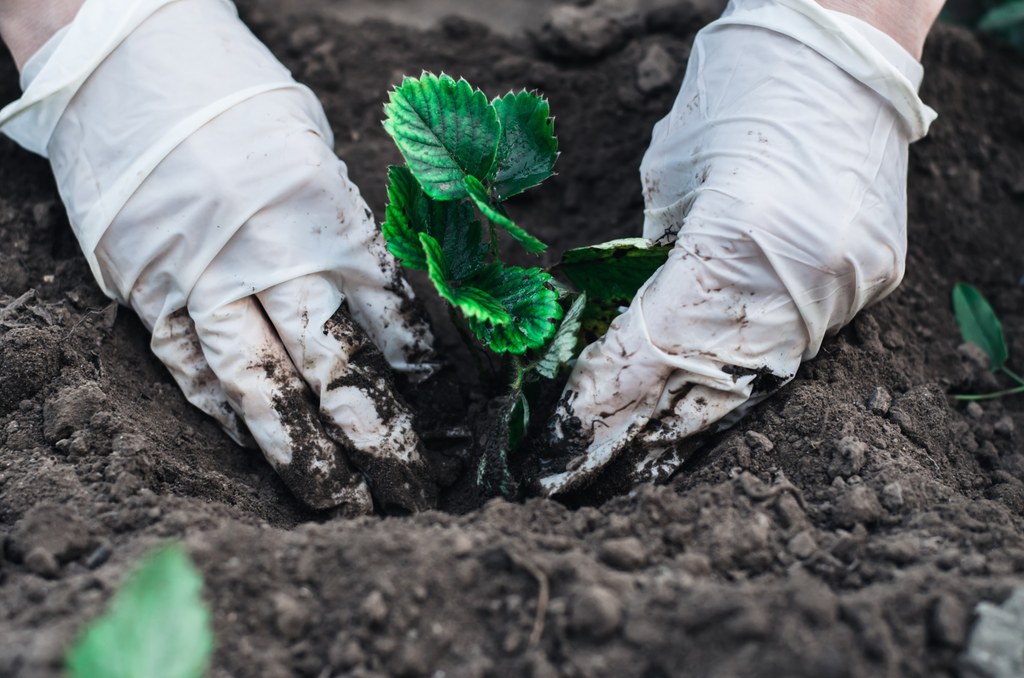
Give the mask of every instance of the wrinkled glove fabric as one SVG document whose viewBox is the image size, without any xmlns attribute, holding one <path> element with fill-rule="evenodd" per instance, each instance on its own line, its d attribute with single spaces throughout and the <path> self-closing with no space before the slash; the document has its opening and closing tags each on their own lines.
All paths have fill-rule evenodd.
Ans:
<svg viewBox="0 0 1024 678">
<path fill-rule="evenodd" d="M 664 479 L 678 469 L 706 435 L 722 429 L 794 377 L 800 363 L 817 355 L 825 336 L 847 324 L 860 310 L 890 294 L 903 278 L 906 254 L 906 182 L 909 144 L 924 136 L 936 115 L 917 96 L 924 70 L 915 59 L 887 35 L 852 17 L 824 9 L 810 0 L 733 0 L 723 17 L 698 33 L 680 93 L 670 114 L 657 125 L 640 173 L 646 204 L 644 236 L 675 244 L 668 259 L 601 340 L 586 349 L 574 369 L 551 427 L 556 448 L 569 451 L 567 467 L 541 480 L 547 494 L 567 493 L 592 483 L 610 463 L 628 451 L 630 482 Z"/>
<path fill-rule="evenodd" d="M 72 226 L 98 282 L 107 295 L 135 309 L 152 334 L 152 347 L 192 403 L 217 419 L 235 441 L 256 443 L 296 495 L 312 506 L 357 514 L 372 510 L 372 496 L 379 505 L 409 510 L 429 508 L 436 500 L 409 412 L 395 392 L 388 367 L 415 374 L 429 367 L 431 334 L 411 311 L 411 290 L 399 275 L 369 211 L 333 150 L 333 138 L 321 105 L 242 24 L 233 5 L 225 0 L 87 0 L 76 19 L 33 57 L 22 72 L 23 98 L 0 111 L 0 129 L 24 146 L 49 158 Z"/>
</svg>

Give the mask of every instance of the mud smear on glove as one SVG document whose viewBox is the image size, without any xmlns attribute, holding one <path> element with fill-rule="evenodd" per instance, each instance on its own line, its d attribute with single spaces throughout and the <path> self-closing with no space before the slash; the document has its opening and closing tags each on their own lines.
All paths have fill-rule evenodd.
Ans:
<svg viewBox="0 0 1024 678">
<path fill-rule="evenodd" d="M 283 365 L 281 358 L 266 356 L 261 364 L 268 379 L 277 386 L 272 405 L 291 439 L 292 460 L 288 465 L 272 464 L 292 492 L 309 506 L 316 509 L 337 508 L 338 513 L 352 517 L 373 512 L 372 507 L 361 477 L 349 465 L 340 449 L 333 445 L 333 453 L 326 457 L 321 450 L 319 441 L 327 439 L 325 433 L 316 416 L 317 408 L 308 389 L 299 387 L 286 376 L 293 369 L 291 365 Z"/>
<path fill-rule="evenodd" d="M 412 449 L 389 449 L 363 450 L 358 448 L 340 427 L 328 424 L 327 433 L 346 449 L 352 461 L 366 477 L 378 506 L 389 513 L 410 513 L 435 508 L 437 501 L 437 490 L 430 470 L 423 458 L 421 445 L 415 440 L 402 441 L 397 444 L 408 444 Z M 324 336 L 331 336 L 348 349 L 348 363 L 343 373 L 334 376 L 327 386 L 325 394 L 344 388 L 356 389 L 371 401 L 383 426 L 389 430 L 407 429 L 412 418 L 410 409 L 396 389 L 391 369 L 383 355 L 361 328 L 353 322 L 343 306 L 323 325 Z M 324 419 L 329 421 L 329 416 L 325 414 Z"/>
</svg>

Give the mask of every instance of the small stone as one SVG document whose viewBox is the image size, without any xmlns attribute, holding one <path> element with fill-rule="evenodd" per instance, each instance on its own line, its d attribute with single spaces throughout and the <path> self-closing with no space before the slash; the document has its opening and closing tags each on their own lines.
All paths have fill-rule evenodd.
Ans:
<svg viewBox="0 0 1024 678">
<path fill-rule="evenodd" d="M 594 585 L 584 589 L 574 598 L 570 622 L 570 628 L 575 632 L 595 640 L 601 640 L 609 637 L 619 628 L 623 620 L 623 613 L 622 606 L 615 594 L 603 586 Z"/>
<path fill-rule="evenodd" d="M 977 402 L 969 402 L 965 408 L 966 414 L 972 419 L 980 421 L 984 415 L 984 408 Z"/>
<path fill-rule="evenodd" d="M 625 538 L 608 539 L 601 546 L 599 552 L 600 559 L 611 567 L 621 570 L 630 571 L 639 569 L 647 564 L 647 554 L 641 541 L 635 537 L 623 537 Z"/>
<path fill-rule="evenodd" d="M 335 641 L 330 648 L 328 652 L 328 658 L 333 668 L 341 669 L 350 669 L 364 664 L 367 658 L 365 654 L 357 641 L 348 637 L 347 634 L 341 634 Z"/>
<path fill-rule="evenodd" d="M 970 554 L 960 559 L 959 568 L 962 573 L 966 575 L 981 575 L 986 573 L 987 569 L 987 560 L 984 555 L 978 554 Z"/>
<path fill-rule="evenodd" d="M 1013 435 L 1015 428 L 1014 420 L 1008 415 L 1002 417 L 994 424 L 993 429 L 995 433 L 1004 437 L 1011 438 Z"/>
<path fill-rule="evenodd" d="M 712 563 L 710 557 L 704 553 L 688 552 L 677 556 L 676 561 L 681 571 L 696 577 L 701 577 L 709 575 L 712 569 Z"/>
<path fill-rule="evenodd" d="M 293 597 L 280 592 L 273 595 L 273 603 L 275 618 L 275 625 L 284 638 L 288 640 L 296 640 L 303 634 L 309 621 L 309 614 L 303 605 Z"/>
<path fill-rule="evenodd" d="M 127 458 L 137 455 L 146 450 L 149 445 L 147 440 L 144 436 L 135 434 L 118 434 L 113 439 L 111 443 L 112 454 L 119 455 Z"/>
<path fill-rule="evenodd" d="M 892 403 L 892 394 L 885 388 L 880 386 L 875 388 L 867 400 L 866 404 L 869 410 L 874 414 L 880 416 L 885 416 L 888 412 Z"/>
<path fill-rule="evenodd" d="M 643 93 L 647 94 L 655 92 L 675 84 L 678 67 L 674 59 L 665 48 L 656 44 L 649 47 L 643 58 L 637 66 L 637 88 Z"/>
<path fill-rule="evenodd" d="M 753 453 L 769 453 L 773 451 L 775 447 L 773 442 L 765 435 L 756 431 L 747 431 L 744 435 L 744 440 Z"/>
<path fill-rule="evenodd" d="M 113 552 L 111 546 L 107 543 L 101 543 L 88 557 L 85 562 L 86 567 L 92 570 L 99 568 L 109 560 Z"/>
<path fill-rule="evenodd" d="M 43 430 L 46 440 L 51 443 L 70 436 L 74 432 L 85 428 L 94 414 L 101 410 L 106 403 L 107 398 L 98 385 L 92 382 L 88 382 L 79 386 L 63 388 L 45 402 L 43 410 Z"/>
<path fill-rule="evenodd" d="M 597 0 L 585 6 L 560 5 L 552 9 L 540 29 L 532 35 L 536 43 L 543 51 L 560 58 L 592 60 L 620 49 L 630 37 L 639 32 L 642 27 L 641 17 L 629 3 L 623 3 L 619 0 Z"/>
<path fill-rule="evenodd" d="M 870 524 L 875 523 L 884 515 L 884 510 L 875 492 L 868 486 L 861 484 L 852 487 L 840 497 L 835 507 L 835 517 L 839 525 L 846 527 L 852 527 L 858 524 Z"/>
<path fill-rule="evenodd" d="M 59 564 L 57 559 L 53 553 L 42 547 L 35 547 L 25 556 L 24 561 L 27 568 L 36 575 L 47 578 L 55 578 L 59 571 Z"/>
<path fill-rule="evenodd" d="M 934 602 L 929 619 L 928 630 L 933 639 L 940 644 L 956 649 L 963 647 L 967 636 L 968 613 L 964 605 L 956 598 L 948 594 L 943 594 Z"/>
<path fill-rule="evenodd" d="M 883 507 L 890 511 L 895 511 L 903 507 L 904 503 L 903 490 L 901 485 L 898 481 L 894 481 L 885 485 L 882 490 L 881 495 L 881 503 Z"/>
<path fill-rule="evenodd" d="M 864 442 L 852 437 L 844 437 L 834 443 L 834 450 L 829 472 L 834 475 L 840 475 L 848 477 L 859 473 L 863 468 L 866 462 L 869 446 Z"/>
<path fill-rule="evenodd" d="M 817 544 L 812 534 L 808 530 L 804 530 L 792 537 L 787 544 L 787 550 L 794 556 L 800 559 L 805 559 L 814 554 L 817 549 Z"/>
<path fill-rule="evenodd" d="M 463 532 L 458 532 L 453 536 L 450 549 L 453 556 L 461 558 L 467 556 L 472 552 L 474 545 L 472 538 Z"/>
<path fill-rule="evenodd" d="M 368 595 L 361 605 L 361 611 L 367 618 L 371 624 L 380 625 L 386 621 L 389 611 L 388 606 L 383 595 L 379 590 L 375 590 Z"/>
<path fill-rule="evenodd" d="M 16 561 L 22 559 L 39 546 L 52 554 L 61 562 L 67 562 L 90 552 L 94 547 L 94 541 L 87 526 L 77 516 L 71 507 L 47 502 L 43 502 L 28 510 L 15 525 L 9 539 L 9 548 Z"/>
</svg>

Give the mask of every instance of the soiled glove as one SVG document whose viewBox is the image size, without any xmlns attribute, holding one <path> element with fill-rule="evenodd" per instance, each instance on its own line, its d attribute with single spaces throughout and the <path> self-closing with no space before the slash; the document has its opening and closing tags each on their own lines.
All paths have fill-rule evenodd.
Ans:
<svg viewBox="0 0 1024 678">
<path fill-rule="evenodd" d="M 75 20 L 29 60 L 22 72 L 23 97 L 0 112 L 2 130 L 28 149 L 49 157 L 74 230 L 100 286 L 111 297 L 134 308 L 152 333 L 152 347 L 192 403 L 217 419 L 237 442 L 254 440 L 293 492 L 311 506 L 357 514 L 372 511 L 371 491 L 380 506 L 414 510 L 430 507 L 436 499 L 409 412 L 394 392 L 388 365 L 409 372 L 430 368 L 430 332 L 411 314 L 411 292 L 386 250 L 370 213 L 333 150 L 333 137 L 320 104 L 243 25 L 227 0 L 87 0 Z"/>
<path fill-rule="evenodd" d="M 853 17 L 825 10 L 811 0 L 733 0 L 724 15 L 697 36 L 682 87 L 672 112 L 657 125 L 641 170 L 646 206 L 644 236 L 675 243 L 668 261 L 649 281 L 603 339 L 587 348 L 575 366 L 552 426 L 554 439 L 571 457 L 566 468 L 542 480 L 543 491 L 552 494 L 581 488 L 618 458 L 630 476 L 618 483 L 663 479 L 676 470 L 707 434 L 734 423 L 744 412 L 793 378 L 801 362 L 816 356 L 825 335 L 846 325 L 861 309 L 893 292 L 903 278 L 906 252 L 906 181 L 909 144 L 925 135 L 935 115 L 917 96 L 923 70 L 913 57 L 888 36 Z"/>
</svg>

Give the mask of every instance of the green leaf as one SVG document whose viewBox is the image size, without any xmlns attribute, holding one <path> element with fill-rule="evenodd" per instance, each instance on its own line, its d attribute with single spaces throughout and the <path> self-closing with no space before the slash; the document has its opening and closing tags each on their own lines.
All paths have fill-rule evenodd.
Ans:
<svg viewBox="0 0 1024 678">
<path fill-rule="evenodd" d="M 993 308 L 978 289 L 970 285 L 961 283 L 953 289 L 953 307 L 964 341 L 976 344 L 989 356 L 991 371 L 997 371 L 1004 366 L 1008 358 L 1008 349 L 1003 328 Z"/>
<path fill-rule="evenodd" d="M 978 30 L 989 32 L 1002 31 L 1024 26 L 1024 0 L 1018 0 L 993 8 L 983 16 L 978 25 Z"/>
<path fill-rule="evenodd" d="M 569 250 L 565 253 L 559 267 L 576 287 L 594 301 L 618 302 L 628 304 L 639 289 L 665 262 L 671 249 L 669 245 L 658 245 L 648 239 L 634 238 L 611 241 L 600 245 Z"/>
<path fill-rule="evenodd" d="M 199 678 L 204 675 L 213 649 L 213 636 L 210 626 L 210 613 L 201 599 L 202 579 L 180 547 L 165 547 L 147 558 L 140 569 L 133 574 L 115 596 L 108 612 L 93 623 L 69 653 L 67 663 L 72 678 Z"/>
<path fill-rule="evenodd" d="M 527 232 L 512 221 L 503 211 L 500 207 L 492 204 L 486 187 L 477 179 L 473 177 L 467 177 L 465 181 L 467 191 L 469 196 L 484 215 L 492 222 L 503 229 L 529 252 L 534 253 L 540 253 L 546 251 L 547 245 Z"/>
<path fill-rule="evenodd" d="M 555 335 L 542 358 L 536 363 L 535 368 L 539 374 L 549 379 L 554 379 L 562 366 L 566 364 L 575 357 L 580 333 L 582 326 L 582 315 L 587 303 L 586 294 L 582 294 L 574 300 L 570 308 L 566 313 Z"/>
<path fill-rule="evenodd" d="M 510 452 L 516 451 L 524 438 L 528 429 L 531 415 L 530 405 L 525 393 L 520 393 L 514 407 L 512 408 L 508 424 L 508 448 Z"/>
<path fill-rule="evenodd" d="M 451 269 L 440 244 L 429 234 L 421 233 L 419 237 L 425 253 L 428 273 L 440 296 L 459 309 L 468 320 L 500 326 L 509 324 L 513 319 L 502 303 L 489 292 L 474 286 L 461 286 L 452 278 Z"/>
<path fill-rule="evenodd" d="M 496 112 L 481 91 L 473 89 L 463 78 L 457 81 L 446 75 L 436 76 L 425 72 L 420 79 L 408 78 L 391 93 L 390 100 L 385 106 L 386 119 L 383 124 L 405 158 L 412 172 L 428 195 L 439 200 L 459 199 L 466 196 L 464 180 L 468 176 L 485 179 L 494 163 L 501 129 Z"/>
<path fill-rule="evenodd" d="M 550 286 L 551 275 L 537 268 L 502 267 L 499 263 L 488 267 L 475 281 L 475 285 L 497 299 L 510 316 L 511 322 L 502 326 L 470 318 L 470 328 L 484 344 L 497 354 L 508 353 L 520 355 L 528 350 L 542 347 L 557 331 L 558 324 L 564 313 L 558 301 L 558 293 Z"/>
<path fill-rule="evenodd" d="M 406 167 L 391 167 L 389 171 L 388 204 L 385 221 L 382 227 L 390 251 L 407 267 L 423 271 L 428 267 L 419 234 L 427 233 L 440 243 L 450 267 L 450 279 L 458 281 L 465 280 L 480 272 L 488 249 L 482 242 L 482 227 L 470 204 L 464 201 L 437 201 L 427 195 Z"/>
<path fill-rule="evenodd" d="M 422 246 L 419 239 L 420 225 L 414 223 L 416 213 L 415 206 L 416 201 L 423 192 L 421 187 L 407 167 L 390 166 L 388 174 L 389 184 L 387 189 L 388 203 L 385 213 L 385 220 L 381 227 L 390 252 L 406 267 L 418 270 L 425 270 L 427 266 Z"/>
<path fill-rule="evenodd" d="M 541 183 L 553 175 L 554 166 L 558 156 L 558 148 L 548 101 L 534 93 L 523 91 L 518 93 L 511 93 L 492 102 L 501 124 L 501 136 L 490 182 L 499 201 L 503 201 Z"/>
</svg>

